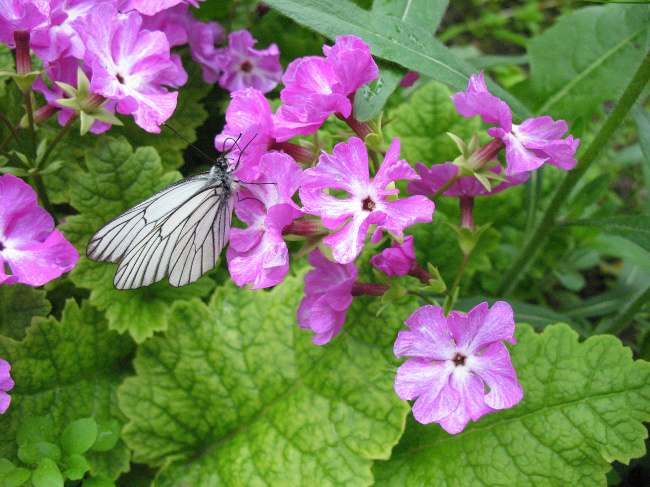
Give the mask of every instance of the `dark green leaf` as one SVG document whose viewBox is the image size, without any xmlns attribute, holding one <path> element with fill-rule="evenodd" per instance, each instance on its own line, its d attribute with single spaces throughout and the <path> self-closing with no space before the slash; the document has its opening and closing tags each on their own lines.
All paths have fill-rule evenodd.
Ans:
<svg viewBox="0 0 650 487">
<path fill-rule="evenodd" d="M 573 223 L 576 225 L 586 225 L 595 226 L 607 233 L 615 235 L 628 239 L 646 250 L 650 252 L 650 216 L 640 215 L 628 215 L 624 216 L 618 216 L 602 219 L 597 219 L 581 220 Z"/>
</svg>

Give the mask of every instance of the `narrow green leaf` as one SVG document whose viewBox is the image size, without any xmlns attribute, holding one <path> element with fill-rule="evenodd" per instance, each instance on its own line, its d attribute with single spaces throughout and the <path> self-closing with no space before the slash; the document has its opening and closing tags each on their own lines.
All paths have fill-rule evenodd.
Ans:
<svg viewBox="0 0 650 487">
<path fill-rule="evenodd" d="M 380 15 L 365 10 L 346 0 L 269 0 L 268 4 L 296 21 L 333 39 L 341 35 L 356 35 L 369 45 L 372 55 L 393 62 L 447 84 L 455 90 L 466 90 L 470 75 L 477 70 L 455 55 L 443 44 L 431 36 L 431 28 L 422 29 L 392 16 Z M 522 119 L 531 117 L 530 111 L 513 96 L 487 78 L 486 81 L 490 92 L 507 102 L 515 115 Z"/>
<path fill-rule="evenodd" d="M 627 215 L 623 216 L 618 216 L 602 219 L 580 220 L 572 224 L 579 225 L 586 225 L 595 226 L 602 229 L 604 232 L 625 238 L 633 242 L 649 252 L 650 250 L 650 216 L 640 215 Z"/>
<path fill-rule="evenodd" d="M 637 104 L 632 108 L 631 112 L 637 124 L 637 135 L 643 156 L 643 165 L 642 163 L 644 182 L 646 192 L 650 191 L 650 112 L 641 106 Z M 650 197 L 646 196 L 646 214 L 650 214 Z"/>
<path fill-rule="evenodd" d="M 515 485 L 519 487 L 562 486 L 606 486 L 605 475 L 611 468 L 609 463 L 616 460 L 624 463 L 645 454 L 644 440 L 648 434 L 643 422 L 650 420 L 650 364 L 641 360 L 633 362 L 631 350 L 622 346 L 621 341 L 610 335 L 593 336 L 580 344 L 577 334 L 565 325 L 548 326 L 539 336 L 528 326 L 518 325 L 516 335 L 518 345 L 509 346 L 514 367 L 524 391 L 523 400 L 513 408 L 486 415 L 457 435 L 449 435 L 437 424 L 425 425 L 409 422 L 405 433 L 390 460 L 375 464 L 376 486 L 427 486 L 431 485 L 476 486 Z"/>
<path fill-rule="evenodd" d="M 559 18 L 555 25 L 530 41 L 528 49 L 531 68 L 531 85 L 545 101 L 536 111 L 541 115 L 549 115 L 571 121 L 580 116 L 588 116 L 599 103 L 608 100 L 617 100 L 632 78 L 646 52 L 645 42 L 650 24 L 650 11 L 644 5 L 611 5 L 589 7 L 577 10 Z"/>
<path fill-rule="evenodd" d="M 449 0 L 374 0 L 372 7 L 372 12 L 379 15 L 390 16 L 418 27 L 424 30 L 430 30 L 432 37 L 439 24 L 449 3 Z"/>
<path fill-rule="evenodd" d="M 354 109 L 354 114 L 355 118 L 361 121 L 367 121 L 375 117 L 383 108 L 388 98 L 396 88 L 407 71 L 390 63 L 379 60 L 379 77 L 375 80 L 361 87 L 355 94 Z"/>
<path fill-rule="evenodd" d="M 120 406 L 130 419 L 121 436 L 134 448 L 133 461 L 163 466 L 156 480 L 158 486 L 189 485 L 196 487 L 221 485 L 344 486 L 361 486 L 373 484 L 369 469 L 376 458 L 387 458 L 401 432 L 408 405 L 397 398 L 393 390 L 394 377 L 380 347 L 344 333 L 326 346 L 318 347 L 311 342 L 311 333 L 298 328 L 295 315 L 302 280 L 288 277 L 271 291 L 241 291 L 230 285 L 216 292 L 208 306 L 198 300 L 175 305 L 166 337 L 154 337 L 141 345 L 134 363 L 138 376 L 126 379 L 119 391 Z"/>
</svg>

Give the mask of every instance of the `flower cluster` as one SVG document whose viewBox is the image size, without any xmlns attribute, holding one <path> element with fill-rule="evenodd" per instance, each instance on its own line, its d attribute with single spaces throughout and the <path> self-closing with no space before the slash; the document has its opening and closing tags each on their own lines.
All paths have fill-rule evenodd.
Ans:
<svg viewBox="0 0 650 487">
<path fill-rule="evenodd" d="M 253 87 L 264 93 L 270 91 L 279 83 L 282 73 L 277 45 L 261 51 L 252 48 L 256 42 L 245 29 L 228 35 L 229 46 L 216 48 L 226 39 L 223 29 L 216 22 L 206 23 L 195 20 L 186 1 L 155 2 L 131 0 L 107 0 L 99 3 L 92 0 L 44 0 L 39 2 L 16 0 L 0 10 L 0 41 L 16 47 L 18 74 L 30 72 L 29 48 L 43 60 L 44 72 L 53 84 L 47 84 L 42 78 L 34 84 L 34 89 L 44 94 L 48 103 L 39 113 L 39 121 L 60 111 L 59 122 L 64 125 L 76 110 L 94 114 L 91 132 L 102 133 L 118 120 L 96 110 L 102 106 L 111 114 L 115 112 L 133 116 L 137 125 L 150 132 L 160 132 L 159 126 L 171 116 L 176 106 L 178 93 L 169 89 L 183 86 L 188 79 L 179 56 L 170 52 L 170 47 L 188 44 L 193 59 L 201 65 L 205 81 L 212 84 L 218 80 L 221 86 L 231 91 Z M 80 68 L 89 79 L 88 87 L 77 77 Z"/>
<path fill-rule="evenodd" d="M 5 360 L 0 358 L 0 414 L 5 413 L 9 406 L 11 401 L 11 397 L 6 392 L 10 390 L 14 387 L 14 382 L 11 378 L 9 374 L 11 367 L 9 363 Z"/>
<path fill-rule="evenodd" d="M 253 87 L 233 92 L 223 131 L 214 138 L 218 150 L 230 150 L 237 161 L 236 175 L 245 187 L 235 205 L 236 214 L 248 228 L 232 230 L 227 257 L 230 274 L 237 284 L 255 289 L 277 285 L 288 273 L 290 252 L 284 239 L 289 234 L 306 240 L 302 251 L 313 268 L 305 276 L 304 296 L 297 311 L 298 327 L 312 331 L 314 344 L 326 345 L 342 331 L 354 295 L 384 296 L 392 289 L 384 277 L 382 283 L 361 283 L 356 263 L 367 244 L 379 244 L 385 236 L 393 237 L 393 245 L 370 258 L 370 263 L 390 277 L 413 276 L 435 293 L 446 289 L 435 269 L 425 270 L 417 261 L 413 236 L 403 234 L 412 224 L 432 222 L 435 196 L 457 196 L 461 203 L 461 228 L 473 236 L 473 198 L 495 194 L 526 181 L 533 167 L 525 161 L 533 159 L 569 169 L 578 141 L 570 137 L 559 141 L 566 128 L 565 121 L 553 122 L 544 117 L 513 126 L 508 105 L 488 93 L 481 75 L 472 77 L 468 91 L 453 97 L 459 112 L 466 116 L 481 114 L 487 122 L 500 124 L 489 133 L 498 139 L 481 148 L 476 137 L 469 147 L 459 142 L 463 155 L 458 160 L 429 167 L 419 162 L 413 166 L 400 157 L 400 140 L 396 137 L 385 152 L 374 149 L 371 162 L 365 137 L 374 132 L 371 126 L 354 118 L 353 110 L 355 91 L 379 75 L 367 45 L 356 36 L 343 36 L 323 49 L 324 56 L 310 56 L 292 61 L 282 79 L 281 104 L 274 113 L 260 89 Z M 397 357 L 412 356 L 398 370 L 395 389 L 400 398 L 416 401 L 413 410 L 416 419 L 424 423 L 439 422 L 449 433 L 456 433 L 485 414 L 517 404 L 524 396 L 502 339 L 515 344 L 513 312 L 508 303 L 498 302 L 490 310 L 485 302 L 464 315 L 454 311 L 447 318 L 440 306 L 422 306 L 405 322 L 412 330 L 400 332 L 394 350 Z M 317 155 L 310 144 L 288 142 L 294 137 L 312 134 L 332 115 L 345 122 L 355 134 Z M 505 147 L 507 166 L 505 172 L 494 156 Z M 405 181 L 410 196 L 399 196 L 398 181 Z M 466 259 L 474 244 L 460 244 Z M 447 291 L 452 297 L 457 289 Z"/>
</svg>

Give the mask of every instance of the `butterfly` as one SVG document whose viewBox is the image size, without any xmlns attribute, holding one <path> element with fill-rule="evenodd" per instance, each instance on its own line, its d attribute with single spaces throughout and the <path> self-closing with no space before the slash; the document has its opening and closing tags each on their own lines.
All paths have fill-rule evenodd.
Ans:
<svg viewBox="0 0 650 487">
<path fill-rule="evenodd" d="M 211 170 L 185 178 L 165 188 L 107 223 L 92 236 L 87 246 L 87 255 L 90 260 L 117 263 L 118 267 L 114 280 L 114 286 L 118 289 L 133 289 L 155 283 L 168 276 L 170 285 L 178 287 L 194 282 L 214 267 L 229 238 L 233 208 L 241 181 L 232 175 L 236 167 L 231 165 L 225 155 L 221 155 L 215 162 Z"/>
</svg>

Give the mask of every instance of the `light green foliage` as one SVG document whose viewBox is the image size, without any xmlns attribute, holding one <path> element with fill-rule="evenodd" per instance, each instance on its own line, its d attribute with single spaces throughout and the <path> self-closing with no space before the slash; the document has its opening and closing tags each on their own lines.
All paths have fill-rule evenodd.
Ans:
<svg viewBox="0 0 650 487">
<path fill-rule="evenodd" d="M 411 424 L 389 461 L 376 463 L 377 486 L 496 486 L 509 485 L 542 487 L 562 485 L 605 486 L 605 474 L 610 468 L 609 462 L 616 460 L 624 463 L 645 453 L 644 440 L 648 434 L 642 422 L 650 419 L 650 368 L 648 362 L 632 360 L 631 350 L 623 347 L 618 339 L 612 336 L 597 336 L 579 344 L 577 335 L 565 325 L 550 326 L 539 336 L 529 327 L 519 325 L 517 331 L 518 345 L 510 348 L 515 369 L 524 390 L 523 401 L 513 408 L 486 415 L 476 423 L 471 422 L 462 433 L 451 436 L 435 424 L 427 426 Z"/>
<path fill-rule="evenodd" d="M 0 419 L 0 455 L 16 462 L 19 444 L 16 435 L 21 422 L 31 417 L 44 417 L 50 425 L 43 428 L 52 439 L 49 444 L 57 448 L 53 441 L 60 437 L 66 426 L 74 420 L 91 416 L 99 421 L 123 421 L 123 417 L 117 408 L 115 390 L 123 375 L 119 368 L 120 362 L 132 352 L 131 340 L 108 330 L 105 318 L 90 305 L 84 304 L 80 309 L 74 300 L 69 300 L 60 319 L 36 317 L 26 332 L 25 340 L 19 342 L 7 337 L 0 337 L 0 355 L 12 365 L 11 375 L 16 384 L 11 393 L 12 399 L 10 408 Z M 110 451 L 84 453 L 93 473 L 103 473 L 113 478 L 129 468 L 129 452 L 121 441 Z M 45 445 L 38 451 L 50 451 L 52 447 Z M 26 450 L 24 454 L 28 457 L 33 454 Z"/>
<path fill-rule="evenodd" d="M 460 153 L 454 141 L 448 136 L 447 131 L 453 133 L 468 143 L 472 135 L 481 128 L 481 122 L 479 116 L 469 120 L 457 113 L 450 98 L 454 93 L 446 86 L 437 82 L 430 82 L 414 92 L 408 100 L 397 108 L 389 112 L 386 118 L 392 121 L 385 126 L 384 131 L 389 140 L 397 136 L 401 142 L 401 151 L 400 156 L 406 159 L 413 165 L 417 162 L 421 162 L 428 166 L 454 160 Z"/>
<path fill-rule="evenodd" d="M 646 41 L 650 24 L 650 12 L 646 5 L 612 5 L 584 8 L 559 18 L 554 26 L 530 41 L 528 48 L 531 67 L 530 85 L 544 102 L 536 108 L 537 113 L 571 121 L 592 111 L 604 101 L 617 99 L 629 82 L 644 56 L 647 48 Z"/>
<path fill-rule="evenodd" d="M 163 168 L 154 148 L 139 148 L 134 152 L 129 144 L 123 139 L 106 138 L 102 139 L 96 148 L 88 153 L 86 160 L 87 172 L 78 171 L 70 187 L 71 203 L 83 214 L 69 217 L 63 227 L 68 239 L 76 245 L 82 256 L 71 275 L 73 282 L 79 286 L 91 289 L 90 302 L 106 313 L 110 328 L 123 332 L 128 331 L 137 342 L 141 342 L 158 330 L 163 330 L 167 327 L 170 305 L 175 301 L 208 294 L 215 283 L 206 276 L 193 285 L 177 289 L 170 286 L 166 281 L 144 288 L 126 291 L 115 290 L 113 280 L 117 268 L 114 264 L 93 262 L 85 257 L 85 247 L 91 235 L 103 225 L 119 214 L 152 195 L 180 178 L 177 172 L 163 173 Z"/>
<path fill-rule="evenodd" d="M 358 339 L 345 332 L 325 347 L 314 346 L 310 339 L 312 334 L 297 328 L 295 315 L 301 282 L 298 278 L 288 278 L 272 291 L 241 292 L 233 284 L 217 290 L 207 306 L 197 300 L 175 305 L 165 338 L 155 337 L 141 345 L 134 363 L 137 375 L 126 380 L 118 393 L 120 406 L 130 420 L 123 433 L 124 440 L 134 449 L 134 461 L 163 466 L 155 485 L 191 485 L 195 487 L 223 485 L 280 485 L 357 486 L 373 484 L 370 469 L 373 459 L 388 457 L 402 430 L 408 406 L 393 394 L 393 375 L 379 347 Z"/>
</svg>

